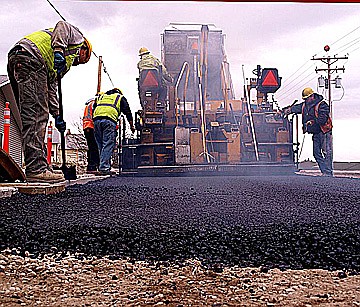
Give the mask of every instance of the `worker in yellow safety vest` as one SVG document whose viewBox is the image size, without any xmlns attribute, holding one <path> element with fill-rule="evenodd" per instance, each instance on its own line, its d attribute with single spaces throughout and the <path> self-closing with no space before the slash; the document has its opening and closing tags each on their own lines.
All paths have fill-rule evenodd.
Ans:
<svg viewBox="0 0 360 307">
<path fill-rule="evenodd" d="M 96 141 L 94 132 L 93 111 L 94 106 L 96 98 L 92 98 L 88 100 L 85 104 L 84 114 L 83 119 L 83 129 L 84 135 L 86 139 L 88 148 L 87 153 L 87 173 L 96 173 L 98 169 L 100 161 L 98 147 Z"/>
<path fill-rule="evenodd" d="M 114 88 L 99 96 L 98 100 L 96 101 L 93 116 L 95 132 L 95 137 L 99 150 L 100 156 L 99 175 L 111 175 L 111 157 L 115 147 L 116 143 L 117 130 L 116 128 L 121 112 L 125 115 L 129 123 L 132 133 L 135 133 L 132 114 L 127 100 L 118 88 Z"/>
<path fill-rule="evenodd" d="M 65 181 L 63 174 L 55 173 L 47 161 L 44 140 L 46 128 L 50 113 L 54 118 L 56 128 L 61 132 L 66 131 L 66 124 L 59 113 L 59 103 L 57 93 L 57 76 L 63 77 L 72 66 L 87 63 L 91 57 L 92 47 L 90 43 L 83 35 L 78 28 L 64 21 L 59 21 L 55 27 L 35 32 L 24 37 L 13 46 L 8 54 L 8 63 L 7 68 L 10 81 L 22 120 L 22 146 L 25 159 L 26 173 L 26 180 L 30 182 L 43 182 L 52 183 Z"/>
</svg>

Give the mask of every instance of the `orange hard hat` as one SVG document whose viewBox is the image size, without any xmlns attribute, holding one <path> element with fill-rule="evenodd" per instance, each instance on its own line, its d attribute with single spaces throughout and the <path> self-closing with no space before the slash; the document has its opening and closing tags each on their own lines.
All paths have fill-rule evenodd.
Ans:
<svg viewBox="0 0 360 307">
<path fill-rule="evenodd" d="M 91 56 L 92 50 L 92 46 L 90 42 L 87 38 L 84 37 L 84 41 L 83 46 L 84 47 L 87 49 L 87 56 L 84 61 L 84 63 L 87 63 L 89 60 Z"/>
</svg>

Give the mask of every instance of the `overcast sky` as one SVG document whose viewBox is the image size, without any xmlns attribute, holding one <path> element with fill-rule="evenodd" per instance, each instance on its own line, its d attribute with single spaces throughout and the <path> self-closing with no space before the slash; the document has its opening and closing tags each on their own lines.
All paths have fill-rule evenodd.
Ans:
<svg viewBox="0 0 360 307">
<path fill-rule="evenodd" d="M 301 100 L 301 92 L 303 88 L 309 86 L 323 95 L 323 89 L 317 87 L 317 78 L 321 75 L 315 73 L 315 68 L 323 67 L 320 61 L 309 60 L 315 55 L 318 57 L 327 55 L 323 49 L 327 43 L 331 48 L 328 55 L 349 56 L 348 60 L 339 60 L 334 66 L 345 67 L 345 73 L 333 74 L 342 78 L 343 89 L 333 89 L 333 103 L 334 125 L 334 161 L 360 161 L 359 137 L 360 125 L 360 84 L 358 74 L 360 70 L 360 3 L 340 3 L 254 2 L 199 2 L 185 1 L 181 2 L 129 1 L 95 1 L 51 0 L 53 4 L 67 21 L 78 27 L 92 43 L 95 53 L 102 56 L 106 68 L 115 86 L 121 88 L 130 103 L 133 114 L 140 106 L 138 99 L 136 78 L 138 74 L 136 66 L 139 59 L 138 52 L 140 47 L 145 46 L 156 56 L 160 57 L 161 35 L 170 22 L 183 22 L 207 24 L 213 23 L 226 34 L 225 45 L 237 99 L 241 98 L 243 83 L 242 64 L 247 78 L 254 77 L 251 72 L 258 65 L 271 68 L 276 66 L 282 79 L 282 88 L 275 93 L 275 98 L 281 107 L 291 104 L 295 98 Z M 20 38 L 34 31 L 54 26 L 61 19 L 46 0 L 1 0 L 0 21 L 1 29 L 0 52 L 0 74 L 6 74 L 7 52 Z M 79 122 L 83 114 L 84 103 L 96 93 L 98 61 L 94 55 L 88 64 L 73 67 L 63 79 L 64 116 L 69 126 Z M 311 135 L 306 135 L 301 159 L 312 158 Z M 108 77 L 102 74 L 102 90 L 113 88 Z"/>
</svg>

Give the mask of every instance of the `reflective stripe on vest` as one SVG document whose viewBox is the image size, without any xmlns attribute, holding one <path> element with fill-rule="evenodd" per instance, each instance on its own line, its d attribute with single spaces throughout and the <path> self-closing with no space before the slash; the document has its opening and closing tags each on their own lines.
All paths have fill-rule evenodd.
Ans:
<svg viewBox="0 0 360 307">
<path fill-rule="evenodd" d="M 108 117 L 114 121 L 117 122 L 120 112 L 120 103 L 123 96 L 123 95 L 118 94 L 114 93 L 116 94 L 106 95 L 102 95 L 99 99 L 96 104 L 96 107 L 93 116 L 93 118 L 100 117 Z"/>
<path fill-rule="evenodd" d="M 55 80 L 57 74 L 53 67 L 54 65 L 54 54 L 53 50 L 51 46 L 51 39 L 53 28 L 44 30 L 38 31 L 28 35 L 24 37 L 29 40 L 35 44 L 39 50 L 48 68 L 48 73 L 50 80 Z M 81 43 L 77 45 L 71 45 L 65 48 L 64 54 L 66 61 L 66 67 L 63 73 L 64 74 L 69 70 L 78 54 L 79 49 L 82 45 Z"/>
</svg>

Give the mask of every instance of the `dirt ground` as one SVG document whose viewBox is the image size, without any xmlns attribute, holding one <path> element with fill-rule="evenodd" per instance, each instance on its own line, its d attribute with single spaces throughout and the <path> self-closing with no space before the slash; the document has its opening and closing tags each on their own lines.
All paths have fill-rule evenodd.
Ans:
<svg viewBox="0 0 360 307">
<path fill-rule="evenodd" d="M 150 263 L 121 260 L 109 260 L 108 258 L 79 260 L 71 255 L 61 259 L 50 255 L 41 259 L 24 258 L 5 250 L 0 255 L 0 306 L 7 306 L 165 306 L 305 306 L 360 306 L 360 275 L 353 275 L 340 271 L 331 272 L 323 270 L 293 270 L 281 271 L 277 269 L 232 267 L 228 268 L 219 267 L 212 270 L 205 269 L 199 261 L 191 260 L 179 265 L 164 263 Z"/>
</svg>

